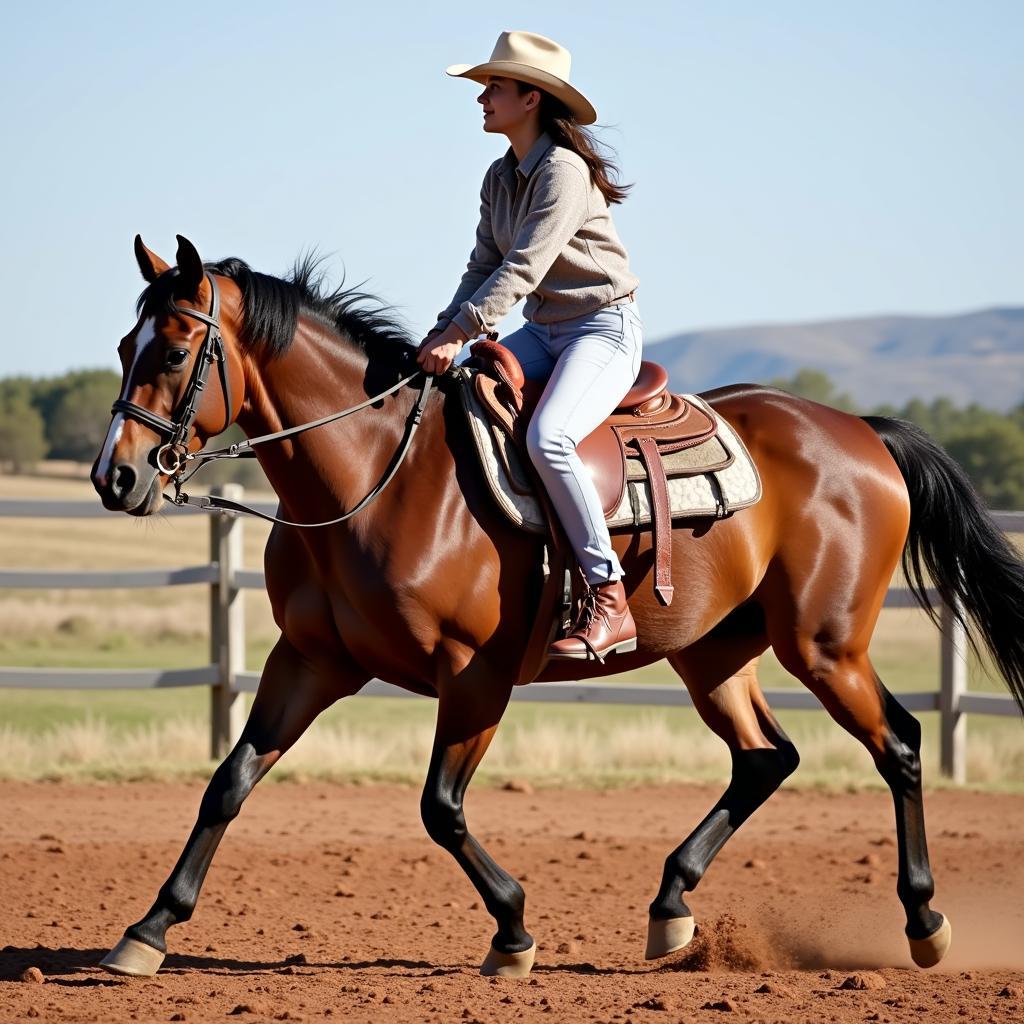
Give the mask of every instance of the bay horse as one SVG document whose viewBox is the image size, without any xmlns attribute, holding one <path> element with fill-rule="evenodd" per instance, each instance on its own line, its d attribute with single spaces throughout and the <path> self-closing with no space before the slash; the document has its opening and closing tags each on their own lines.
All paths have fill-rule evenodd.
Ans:
<svg viewBox="0 0 1024 1024">
<path fill-rule="evenodd" d="M 923 968 L 938 963 L 950 945 L 950 922 L 930 906 L 933 892 L 923 817 L 919 725 L 882 684 L 867 653 L 872 632 L 901 554 L 911 587 L 926 607 L 928 579 L 990 653 L 1019 704 L 1024 700 L 1024 566 L 954 461 L 921 430 L 898 420 L 850 415 L 761 385 L 718 388 L 702 396 L 739 431 L 763 478 L 763 498 L 754 507 L 724 519 L 674 522 L 672 562 L 677 601 L 663 608 L 652 594 L 653 554 L 649 530 L 614 534 L 639 634 L 637 651 L 598 662 L 551 663 L 536 681 L 622 673 L 666 658 L 687 686 L 698 714 L 731 750 L 731 782 L 707 816 L 669 856 L 649 913 L 648 960 L 685 947 L 695 928 L 687 901 L 722 845 L 798 766 L 798 753 L 776 720 L 756 680 L 756 661 L 768 649 L 868 751 L 894 799 L 899 864 L 897 888 L 913 960 Z M 420 808 L 426 831 L 464 870 L 497 924 L 482 973 L 525 976 L 532 968 L 535 944 L 524 923 L 525 890 L 472 836 L 463 813 L 464 795 L 506 709 L 539 591 L 540 540 L 509 525 L 485 490 L 451 374 L 437 379 L 406 459 L 374 501 L 346 521 L 320 530 L 274 526 L 265 551 L 266 586 L 280 635 L 267 660 L 241 739 L 212 775 L 183 851 L 152 906 L 102 962 L 114 973 L 152 975 L 164 960 L 167 927 L 190 919 L 219 841 L 250 791 L 323 710 L 377 677 L 437 700 L 436 733 Z M 169 428 L 180 427 L 183 397 L 193 412 L 178 440 L 193 453 L 233 421 L 250 437 L 289 428 L 392 391 L 346 423 L 333 423 L 258 448 L 259 459 L 289 521 L 330 520 L 372 491 L 402 443 L 407 420 L 422 390 L 395 384 L 416 371 L 415 347 L 384 307 L 354 289 L 326 292 L 309 257 L 286 280 L 257 273 L 237 258 L 205 265 L 192 243 L 180 236 L 174 268 L 136 240 L 136 258 L 145 282 L 136 323 L 119 344 L 123 388 L 91 478 L 106 508 L 142 517 L 156 512 L 176 461 L 167 454 Z M 200 394 L 189 385 L 213 323 L 219 332 L 220 366 Z"/>
</svg>

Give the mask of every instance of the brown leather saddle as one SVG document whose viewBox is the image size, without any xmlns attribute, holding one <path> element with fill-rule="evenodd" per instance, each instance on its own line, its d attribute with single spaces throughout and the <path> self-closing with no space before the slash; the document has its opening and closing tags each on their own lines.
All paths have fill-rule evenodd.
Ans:
<svg viewBox="0 0 1024 1024">
<path fill-rule="evenodd" d="M 717 422 L 703 410 L 667 390 L 668 372 L 659 364 L 644 361 L 635 382 L 613 413 L 577 446 L 577 452 L 591 474 L 598 491 L 606 518 L 611 516 L 621 504 L 627 481 L 627 456 L 639 457 L 644 466 L 651 496 L 653 543 L 655 551 L 655 594 L 662 605 L 670 605 L 673 595 L 671 572 L 671 518 L 665 468 L 661 456 L 699 445 L 716 435 Z M 520 447 L 525 465 L 531 463 L 525 447 L 525 428 L 545 387 L 545 381 L 526 381 L 517 358 L 509 349 L 493 340 L 475 342 L 466 364 L 481 371 L 473 376 L 475 391 L 487 413 Z M 553 536 L 559 529 L 557 522 L 550 521 Z"/>
</svg>

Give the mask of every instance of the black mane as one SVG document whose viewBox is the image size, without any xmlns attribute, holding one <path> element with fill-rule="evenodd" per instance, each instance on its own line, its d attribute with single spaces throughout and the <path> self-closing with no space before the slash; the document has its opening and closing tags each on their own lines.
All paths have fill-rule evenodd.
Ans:
<svg viewBox="0 0 1024 1024">
<path fill-rule="evenodd" d="M 299 258 L 285 279 L 253 271 L 242 259 L 230 258 L 204 265 L 209 272 L 230 278 L 242 291 L 244 307 L 240 341 L 248 349 L 259 348 L 272 358 L 287 352 L 293 340 L 300 312 L 317 317 L 335 330 L 343 338 L 369 355 L 382 352 L 378 346 L 399 346 L 386 352 L 407 358 L 414 349 L 414 343 L 406 328 L 397 317 L 388 311 L 379 298 L 355 288 L 345 289 L 344 283 L 329 291 L 320 268 L 323 257 L 310 253 Z M 167 312 L 176 299 L 178 272 L 176 268 L 162 274 L 141 293 L 137 302 L 137 313 L 151 315 Z M 371 308 L 361 304 L 371 302 Z"/>
</svg>

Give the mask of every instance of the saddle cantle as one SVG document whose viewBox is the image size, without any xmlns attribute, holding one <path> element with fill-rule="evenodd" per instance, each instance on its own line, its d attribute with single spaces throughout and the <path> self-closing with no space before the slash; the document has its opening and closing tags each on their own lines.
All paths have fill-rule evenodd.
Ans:
<svg viewBox="0 0 1024 1024">
<path fill-rule="evenodd" d="M 636 381 L 607 420 L 577 445 L 577 452 L 594 480 L 609 526 L 651 523 L 655 556 L 655 594 L 665 606 L 672 601 L 671 562 L 671 521 L 673 514 L 686 514 L 693 501 L 680 503 L 669 492 L 668 479 L 698 475 L 710 483 L 715 507 L 703 514 L 725 515 L 732 511 L 715 474 L 731 466 L 742 443 L 728 427 L 729 445 L 719 435 L 717 418 L 703 402 L 668 392 L 668 372 L 656 363 L 643 362 Z M 536 493 L 535 483 L 525 447 L 525 428 L 545 387 L 544 381 L 526 381 L 516 356 L 507 348 L 490 340 L 474 344 L 471 357 L 462 366 L 480 371 L 472 375 L 472 387 L 479 406 L 507 440 L 503 444 L 491 439 L 505 476 L 513 491 L 525 497 Z M 761 493 L 758 481 L 750 463 L 756 486 L 755 502 Z M 548 531 L 558 530 L 557 523 L 547 523 Z"/>
</svg>

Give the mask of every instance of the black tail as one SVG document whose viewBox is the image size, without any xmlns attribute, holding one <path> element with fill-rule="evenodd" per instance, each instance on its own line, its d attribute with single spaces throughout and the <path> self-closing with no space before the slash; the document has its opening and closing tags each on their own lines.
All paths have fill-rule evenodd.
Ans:
<svg viewBox="0 0 1024 1024">
<path fill-rule="evenodd" d="M 941 597 L 962 622 L 976 651 L 982 639 L 1020 708 L 1024 712 L 1024 561 L 1005 537 L 960 465 L 922 429 L 907 421 L 867 415 L 864 420 L 875 430 L 889 451 L 904 477 L 910 496 L 911 520 L 902 562 L 911 591 L 938 626 L 939 620 L 926 592 L 930 580 Z"/>
</svg>

